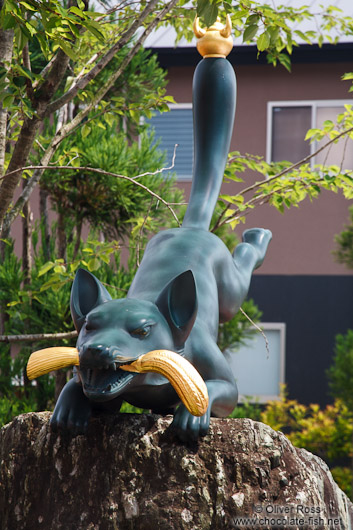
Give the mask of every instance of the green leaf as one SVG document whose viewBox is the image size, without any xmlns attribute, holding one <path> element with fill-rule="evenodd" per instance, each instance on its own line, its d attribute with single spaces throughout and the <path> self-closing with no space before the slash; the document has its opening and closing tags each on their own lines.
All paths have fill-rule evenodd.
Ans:
<svg viewBox="0 0 353 530">
<path fill-rule="evenodd" d="M 238 174 L 234 173 L 228 173 L 224 176 L 226 176 L 226 178 L 235 182 L 240 182 L 238 183 L 244 182 L 244 179 L 236 175 Z"/>
<path fill-rule="evenodd" d="M 273 26 L 275 27 L 269 27 L 267 30 L 268 35 L 269 33 L 271 44 L 273 44 L 274 45 L 278 39 L 280 30 L 279 27 Z"/>
<path fill-rule="evenodd" d="M 242 18 L 248 14 L 248 11 L 239 9 L 233 13 L 232 14 L 232 18 L 233 20 Z"/>
<path fill-rule="evenodd" d="M 88 266 L 88 270 L 91 272 L 96 270 L 99 269 L 100 265 L 100 261 L 96 258 L 93 258 L 89 260 L 87 266 Z"/>
<path fill-rule="evenodd" d="M 38 41 L 42 52 L 46 59 L 48 58 L 49 47 L 47 42 L 44 38 L 40 33 L 37 33 L 36 37 Z"/>
<path fill-rule="evenodd" d="M 15 33 L 14 31 L 15 36 L 15 40 L 18 50 L 19 51 L 23 51 L 22 50 L 28 41 L 31 37 L 29 33 L 25 30 L 23 26 L 19 26 L 15 28 Z"/>
<path fill-rule="evenodd" d="M 224 0 L 223 5 L 224 9 L 226 14 L 232 14 L 233 12 L 232 6 L 231 3 L 229 3 L 225 1 Z"/>
<path fill-rule="evenodd" d="M 76 15 L 85 19 L 85 14 L 82 10 L 75 6 L 71 6 L 73 7 L 70 7 L 69 12 L 72 13 L 76 14 Z"/>
<path fill-rule="evenodd" d="M 306 134 L 305 138 L 304 139 L 305 141 L 312 138 L 318 134 L 318 132 L 322 132 L 318 129 L 309 129 Z"/>
<path fill-rule="evenodd" d="M 3 17 L 2 22 L 2 28 L 5 30 L 10 29 L 16 27 L 17 23 L 16 19 L 11 14 L 7 14 Z"/>
<path fill-rule="evenodd" d="M 218 9 L 217 5 L 208 5 L 204 11 L 203 14 L 203 19 L 207 27 L 209 27 L 216 21 L 218 13 Z"/>
<path fill-rule="evenodd" d="M 82 139 L 84 139 L 89 135 L 91 131 L 91 127 L 89 125 L 85 124 L 81 127 L 81 133 Z"/>
<path fill-rule="evenodd" d="M 263 51 L 265 50 L 269 47 L 271 39 L 267 31 L 262 34 L 259 37 L 257 41 L 257 47 L 259 51 Z"/>
<path fill-rule="evenodd" d="M 13 302 L 9 302 L 7 305 L 7 307 L 11 307 L 17 305 L 21 303 L 20 301 L 11 301 Z"/>
<path fill-rule="evenodd" d="M 232 196 L 227 194 L 224 194 L 220 195 L 220 199 L 221 199 L 237 206 L 238 206 L 244 203 L 244 197 L 240 195 L 238 195 Z"/>
<path fill-rule="evenodd" d="M 54 272 L 58 274 L 61 274 L 66 272 L 66 269 L 64 265 L 56 265 L 54 268 Z"/>
<path fill-rule="evenodd" d="M 32 81 L 33 80 L 33 76 L 30 70 L 26 68 L 21 66 L 22 65 L 17 64 L 16 66 L 16 70 L 26 77 Z"/>
<path fill-rule="evenodd" d="M 306 34 L 299 30 L 295 30 L 294 33 L 297 35 L 308 44 L 312 44 L 310 39 Z"/>
<path fill-rule="evenodd" d="M 164 95 L 164 100 L 171 103 L 175 104 L 176 102 L 173 96 L 167 95 L 165 97 Z"/>
<path fill-rule="evenodd" d="M 251 26 L 247 26 L 244 32 L 243 37 L 243 42 L 251 41 L 253 39 L 256 34 L 258 30 L 258 26 L 256 25 L 249 25 Z"/>
<path fill-rule="evenodd" d="M 18 2 L 29 10 L 32 11 L 36 11 L 36 8 L 32 5 L 24 1 L 22 1 Z"/>
<path fill-rule="evenodd" d="M 197 0 L 197 14 L 199 17 L 203 15 L 204 10 L 206 9 L 209 4 L 209 0 Z"/>
<path fill-rule="evenodd" d="M 100 254 L 100 258 L 104 263 L 109 264 L 110 262 L 110 255 L 108 254 Z"/>
<path fill-rule="evenodd" d="M 39 277 L 45 274 L 55 266 L 55 265 L 56 264 L 50 261 L 46 263 L 39 269 L 38 276 Z"/>
<path fill-rule="evenodd" d="M 26 27 L 30 33 L 31 37 L 32 37 L 36 34 L 37 30 L 28 22 L 25 23 Z"/>
<path fill-rule="evenodd" d="M 11 106 L 14 100 L 14 96 L 12 95 L 7 95 L 3 98 L 2 103 L 3 108 L 7 108 Z"/>
<path fill-rule="evenodd" d="M 102 41 L 104 40 L 104 36 L 92 22 L 82 22 L 82 25 L 95 36 L 98 40 Z"/>
<path fill-rule="evenodd" d="M 58 43 L 60 47 L 69 58 L 76 62 L 77 60 L 77 56 L 74 51 L 67 43 L 67 42 L 61 39 L 58 39 Z"/>
<path fill-rule="evenodd" d="M 278 57 L 279 60 L 282 65 L 290 72 L 291 70 L 291 62 L 290 58 L 287 54 L 283 53 L 280 53 Z"/>
<path fill-rule="evenodd" d="M 131 109 L 130 112 L 131 117 L 138 125 L 140 118 L 140 113 L 137 111 L 133 109 Z"/>
<path fill-rule="evenodd" d="M 239 223 L 242 219 L 242 218 L 239 219 L 237 218 L 229 222 L 230 225 L 233 230 L 234 230 Z"/>
<path fill-rule="evenodd" d="M 104 116 L 105 121 L 106 121 L 110 128 L 111 127 L 112 127 L 114 123 L 114 116 L 110 113 L 105 113 Z"/>
<path fill-rule="evenodd" d="M 248 17 L 246 21 L 246 25 L 257 25 L 259 21 L 260 17 L 259 15 L 255 14 L 253 14 Z"/>
<path fill-rule="evenodd" d="M 69 20 L 68 19 L 69 26 L 72 32 L 75 36 L 75 37 L 79 37 L 80 35 L 80 34 L 79 30 L 74 23 Z"/>
</svg>

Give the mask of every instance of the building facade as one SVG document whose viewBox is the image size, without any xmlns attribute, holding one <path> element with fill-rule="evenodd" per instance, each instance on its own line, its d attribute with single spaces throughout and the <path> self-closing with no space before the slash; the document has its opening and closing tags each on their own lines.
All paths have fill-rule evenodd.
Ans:
<svg viewBox="0 0 353 530">
<path fill-rule="evenodd" d="M 326 371 L 332 362 L 335 336 L 353 327 L 353 273 L 336 262 L 332 253 L 335 248 L 334 236 L 341 232 L 348 220 L 348 208 L 352 203 L 339 194 L 324 192 L 312 202 L 308 199 L 282 214 L 267 204 L 257 208 L 247 216 L 246 223 L 236 229 L 239 236 L 244 228 L 259 226 L 272 229 L 273 237 L 265 262 L 254 275 L 249 295 L 264 313 L 262 319 L 273 347 L 268 357 L 262 337 L 255 340 L 256 344 L 241 352 L 234 363 L 235 373 L 245 374 L 238 381 L 241 395 L 250 395 L 261 400 L 279 395 L 279 382 L 286 382 L 289 396 L 304 403 L 317 402 L 323 405 L 330 401 Z M 294 50 L 291 73 L 280 66 L 268 65 L 264 57 L 257 58 L 256 48 L 249 46 L 235 46 L 228 58 L 234 67 L 237 78 L 237 108 L 231 149 L 264 157 L 268 160 L 289 160 L 295 163 L 316 148 L 303 140 L 307 129 L 320 126 L 326 119 L 334 119 L 344 108 L 344 104 L 353 104 L 348 82 L 341 79 L 344 73 L 353 71 L 353 43 L 345 42 L 335 46 L 327 45 L 321 47 L 304 45 Z M 191 111 L 193 71 L 200 57 L 194 48 L 154 48 L 160 63 L 168 72 L 168 93 L 174 97 L 177 103 L 166 116 L 164 125 L 152 119 L 157 134 L 162 140 L 162 146 L 171 150 L 175 143 L 179 143 L 180 155 L 175 168 L 181 185 L 188 197 L 191 184 L 192 139 L 190 133 L 192 120 Z M 353 169 L 353 148 L 350 140 L 347 145 L 340 145 L 330 152 L 327 164 L 344 159 L 344 167 Z M 224 191 L 236 193 L 244 185 L 232 183 L 225 186 Z M 254 181 L 254 175 L 244 177 L 248 186 Z M 315 160 L 320 163 L 325 161 L 325 154 Z M 245 377 L 251 370 L 251 377 Z"/>
</svg>

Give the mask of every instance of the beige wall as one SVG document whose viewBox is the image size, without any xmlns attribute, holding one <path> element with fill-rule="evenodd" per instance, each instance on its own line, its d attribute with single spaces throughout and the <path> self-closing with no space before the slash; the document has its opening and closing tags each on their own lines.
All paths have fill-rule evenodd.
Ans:
<svg viewBox="0 0 353 530">
<path fill-rule="evenodd" d="M 242 230 L 254 226 L 261 226 L 272 229 L 273 239 L 265 262 L 259 271 L 260 274 L 352 274 L 349 270 L 335 262 L 331 252 L 335 248 L 334 237 L 348 221 L 348 207 L 352 202 L 332 193 L 325 192 L 312 203 L 307 199 L 298 207 L 281 214 L 271 207 L 263 206 L 250 213 L 244 226 L 236 230 L 240 235 Z M 246 65 L 236 66 L 236 56 L 234 62 L 238 88 L 236 117 L 231 149 L 263 156 L 266 151 L 266 129 L 267 101 L 284 100 L 350 99 L 348 92 L 349 84 L 340 80 L 343 74 L 353 70 L 353 63 L 305 64 L 294 64 L 290 74 L 282 67 L 273 68 L 269 65 Z M 193 67 L 170 67 L 168 92 L 173 95 L 178 103 L 190 103 L 191 98 Z M 185 184 L 186 194 L 190 189 L 190 184 Z M 234 185 L 234 191 L 241 189 L 240 185 Z"/>
</svg>

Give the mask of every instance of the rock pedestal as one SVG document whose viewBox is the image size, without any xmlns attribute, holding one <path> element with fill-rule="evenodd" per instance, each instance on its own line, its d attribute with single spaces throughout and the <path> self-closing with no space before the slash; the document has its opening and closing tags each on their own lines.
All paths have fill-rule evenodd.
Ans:
<svg viewBox="0 0 353 530">
<path fill-rule="evenodd" d="M 209 435 L 193 446 L 187 446 L 179 442 L 169 428 L 171 417 L 125 414 L 95 418 L 91 422 L 88 435 L 71 439 L 51 433 L 49 426 L 50 412 L 24 414 L 0 430 L 0 530 L 172 530 L 265 529 L 280 528 L 320 530 L 348 530 L 353 527 L 353 505 L 336 485 L 325 463 L 305 450 L 294 448 L 284 435 L 263 424 L 247 419 L 212 419 Z"/>
</svg>

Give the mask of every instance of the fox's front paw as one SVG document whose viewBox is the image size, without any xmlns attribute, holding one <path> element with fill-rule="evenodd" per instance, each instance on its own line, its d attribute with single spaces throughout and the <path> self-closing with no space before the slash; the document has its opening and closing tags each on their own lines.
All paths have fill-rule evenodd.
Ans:
<svg viewBox="0 0 353 530">
<path fill-rule="evenodd" d="M 72 436 L 76 436 L 80 434 L 84 434 L 87 430 L 89 421 L 91 414 L 91 406 L 89 401 L 84 395 L 80 386 L 73 379 L 66 384 L 59 397 L 50 422 L 51 429 L 55 432 L 67 432 Z"/>
<path fill-rule="evenodd" d="M 180 405 L 175 414 L 172 425 L 180 440 L 184 442 L 195 442 L 200 437 L 207 435 L 210 422 L 210 406 L 207 411 L 203 416 L 199 417 L 194 416 L 188 412 L 184 405 Z"/>
<path fill-rule="evenodd" d="M 51 429 L 55 432 L 66 432 L 72 436 L 77 436 L 81 434 L 85 434 L 87 432 L 89 420 L 91 415 L 90 407 L 85 410 L 81 408 L 77 407 L 73 404 L 73 406 L 68 407 L 60 405 L 56 406 L 50 422 Z"/>
</svg>

